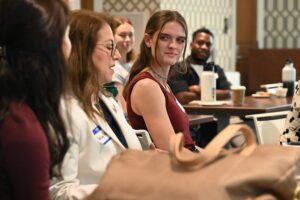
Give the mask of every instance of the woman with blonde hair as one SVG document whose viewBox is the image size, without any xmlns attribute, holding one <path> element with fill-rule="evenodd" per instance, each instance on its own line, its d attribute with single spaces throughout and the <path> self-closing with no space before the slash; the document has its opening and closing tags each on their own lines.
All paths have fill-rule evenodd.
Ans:
<svg viewBox="0 0 300 200">
<path fill-rule="evenodd" d="M 115 40 L 117 48 L 121 55 L 121 57 L 117 63 L 116 61 L 116 66 L 114 70 L 113 82 L 116 87 L 118 91 L 116 98 L 122 106 L 125 116 L 127 113 L 126 102 L 122 95 L 124 87 L 128 78 L 129 72 L 132 65 L 136 57 L 133 47 L 135 40 L 135 31 L 132 22 L 128 18 L 119 16 L 114 16 L 110 18 L 110 24 L 113 31 Z"/>
</svg>

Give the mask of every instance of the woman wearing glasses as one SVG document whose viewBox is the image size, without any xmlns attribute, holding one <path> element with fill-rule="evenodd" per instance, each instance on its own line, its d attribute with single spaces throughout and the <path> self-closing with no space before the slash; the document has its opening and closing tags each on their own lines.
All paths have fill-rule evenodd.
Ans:
<svg viewBox="0 0 300 200">
<path fill-rule="evenodd" d="M 102 87 L 106 83 L 111 82 L 114 70 L 115 62 L 120 58 L 120 54 L 116 49 L 113 33 L 104 16 L 88 11 L 82 11 L 72 12 L 70 27 L 70 39 L 73 47 L 71 53 L 69 61 L 70 67 L 70 85 L 72 92 L 69 97 L 65 99 L 70 108 L 63 108 L 64 117 L 69 124 L 68 128 L 68 132 L 70 139 L 70 148 L 63 163 L 62 170 L 62 179 L 58 180 L 54 180 L 50 189 L 53 199 L 81 199 L 92 192 L 98 184 L 110 159 L 119 152 L 127 148 L 136 149 L 142 149 L 139 141 L 135 134 L 134 130 L 129 126 L 119 105 L 110 94 Z"/>
</svg>

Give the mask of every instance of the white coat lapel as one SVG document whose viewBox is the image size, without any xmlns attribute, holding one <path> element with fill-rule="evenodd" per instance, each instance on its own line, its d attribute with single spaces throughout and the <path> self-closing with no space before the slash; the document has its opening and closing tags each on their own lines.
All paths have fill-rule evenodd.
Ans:
<svg viewBox="0 0 300 200">
<path fill-rule="evenodd" d="M 119 125 L 124 125 L 124 120 L 125 120 L 127 124 L 127 122 L 125 118 L 124 114 L 119 105 L 115 100 L 111 99 L 109 99 L 113 97 L 108 97 L 104 96 L 101 92 L 99 94 L 100 98 L 104 103 L 112 114 L 116 120 Z M 120 124 L 121 123 L 123 124 Z"/>
<path fill-rule="evenodd" d="M 99 91 L 99 96 L 100 98 L 104 103 L 110 111 L 112 114 L 123 134 L 126 140 L 129 147 L 129 148 L 140 149 L 141 149 L 141 146 L 139 141 L 136 135 L 135 136 L 135 131 L 128 123 L 121 108 L 117 102 L 113 99 L 110 99 L 113 97 L 107 97 L 100 92 Z"/>
<path fill-rule="evenodd" d="M 95 117 L 96 121 L 94 122 L 96 126 L 100 126 L 105 133 L 117 144 L 123 149 L 125 149 L 125 148 L 121 143 L 110 127 L 109 125 L 104 118 L 97 116 Z M 99 113 L 98 109 L 94 104 L 93 107 L 95 110 L 95 111 Z"/>
</svg>

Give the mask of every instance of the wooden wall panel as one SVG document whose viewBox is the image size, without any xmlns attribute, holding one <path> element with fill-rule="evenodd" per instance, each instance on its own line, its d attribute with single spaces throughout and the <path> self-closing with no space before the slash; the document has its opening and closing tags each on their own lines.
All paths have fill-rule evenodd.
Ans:
<svg viewBox="0 0 300 200">
<path fill-rule="evenodd" d="M 81 8 L 83 9 L 94 10 L 94 0 L 81 0 Z"/>
<path fill-rule="evenodd" d="M 260 89 L 260 85 L 263 84 L 281 82 L 281 75 L 282 69 L 284 66 L 286 58 L 290 58 L 294 61 L 294 65 L 297 71 L 297 79 L 299 79 L 300 71 L 300 49 L 265 49 L 263 50 L 254 50 L 250 52 L 249 63 L 248 77 L 249 83 L 247 89 L 250 93 L 255 92 Z"/>
<path fill-rule="evenodd" d="M 236 34 L 236 39 L 238 50 L 236 70 L 241 73 L 241 84 L 247 86 L 249 83 L 248 77 L 249 65 L 249 60 L 250 52 L 254 49 L 256 49 L 256 17 L 257 13 L 256 8 L 256 0 L 237 0 L 237 19 L 236 23 L 237 27 Z"/>
</svg>

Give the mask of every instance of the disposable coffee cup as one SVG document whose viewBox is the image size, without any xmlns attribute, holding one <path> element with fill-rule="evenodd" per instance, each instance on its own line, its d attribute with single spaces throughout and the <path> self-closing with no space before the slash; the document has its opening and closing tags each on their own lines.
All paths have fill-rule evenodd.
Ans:
<svg viewBox="0 0 300 200">
<path fill-rule="evenodd" d="M 286 97 L 287 96 L 288 88 L 285 88 L 279 87 L 275 89 L 275 95 L 278 97 Z"/>
<path fill-rule="evenodd" d="M 245 95 L 246 87 L 244 86 L 232 86 L 231 89 L 231 96 L 233 105 L 243 105 L 244 103 Z"/>
</svg>

